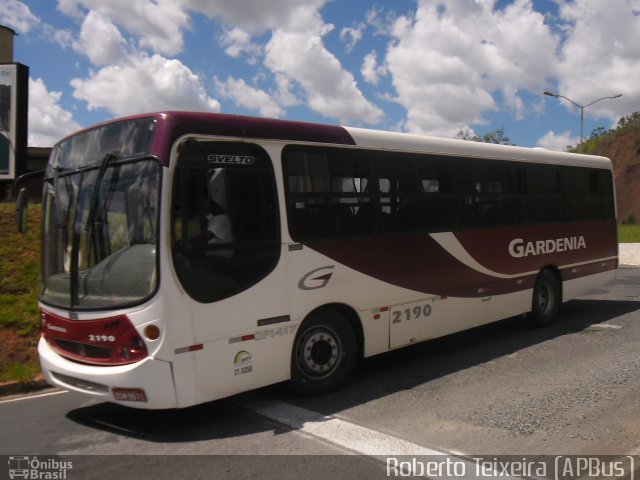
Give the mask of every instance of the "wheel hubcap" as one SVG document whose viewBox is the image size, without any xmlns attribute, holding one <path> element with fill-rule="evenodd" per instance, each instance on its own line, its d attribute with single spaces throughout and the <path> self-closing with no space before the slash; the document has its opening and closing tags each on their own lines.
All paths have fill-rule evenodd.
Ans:
<svg viewBox="0 0 640 480">
<path fill-rule="evenodd" d="M 550 287 L 544 283 L 540 288 L 538 299 L 538 304 L 541 311 L 545 314 L 549 313 L 553 307 L 553 298 L 551 294 Z"/>
<path fill-rule="evenodd" d="M 326 328 L 315 328 L 308 331 L 300 338 L 298 352 L 298 363 L 306 373 L 316 377 L 323 377 L 328 375 L 335 369 L 339 362 L 340 350 L 340 345 L 337 335 L 332 331 Z"/>
</svg>

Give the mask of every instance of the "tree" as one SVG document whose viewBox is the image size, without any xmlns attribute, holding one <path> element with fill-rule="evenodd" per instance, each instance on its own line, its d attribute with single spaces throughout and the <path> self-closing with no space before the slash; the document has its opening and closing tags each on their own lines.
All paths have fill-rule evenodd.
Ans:
<svg viewBox="0 0 640 480">
<path fill-rule="evenodd" d="M 493 131 L 485 134 L 481 137 L 475 134 L 469 129 L 460 129 L 456 135 L 457 139 L 486 143 L 509 145 L 513 145 L 510 140 L 505 134 L 505 127 L 501 127 Z"/>
</svg>

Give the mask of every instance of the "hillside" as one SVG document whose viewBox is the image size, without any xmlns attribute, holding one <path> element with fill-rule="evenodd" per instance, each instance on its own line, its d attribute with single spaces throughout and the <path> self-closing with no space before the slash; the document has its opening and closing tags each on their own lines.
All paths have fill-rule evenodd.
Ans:
<svg viewBox="0 0 640 480">
<path fill-rule="evenodd" d="M 619 219 L 626 223 L 635 223 L 640 220 L 640 111 L 619 120 L 617 128 L 607 131 L 602 128 L 596 129 L 585 142 L 582 153 L 605 156 L 611 158 L 614 168 Z"/>
<path fill-rule="evenodd" d="M 39 318 L 37 304 L 37 294 L 39 286 L 39 230 L 40 205 L 29 206 L 29 231 L 24 237 L 18 234 L 15 225 L 15 204 L 3 203 L 0 206 L 0 376 L 0 383 L 7 381 L 27 382 L 39 371 L 36 346 L 39 338 Z"/>
</svg>

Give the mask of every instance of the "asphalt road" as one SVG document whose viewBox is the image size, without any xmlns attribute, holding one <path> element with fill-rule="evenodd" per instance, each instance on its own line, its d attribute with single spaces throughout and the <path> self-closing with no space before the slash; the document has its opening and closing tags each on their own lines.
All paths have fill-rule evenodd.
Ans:
<svg viewBox="0 0 640 480">
<path fill-rule="evenodd" d="M 615 281 L 593 293 L 562 306 L 561 321 L 549 329 L 531 329 L 522 318 L 508 320 L 362 361 L 350 385 L 337 393 L 309 399 L 291 398 L 278 386 L 179 411 L 139 411 L 95 401 L 70 392 L 46 391 L 31 396 L 0 399 L 0 455 L 46 459 L 51 455 L 61 455 L 75 462 L 66 479 L 143 478 L 387 478 L 386 455 L 429 455 L 441 452 L 463 459 L 479 455 L 617 455 L 640 455 L 640 272 L 639 268 L 621 268 Z M 10 472 L 0 462 L 0 479 Z"/>
</svg>

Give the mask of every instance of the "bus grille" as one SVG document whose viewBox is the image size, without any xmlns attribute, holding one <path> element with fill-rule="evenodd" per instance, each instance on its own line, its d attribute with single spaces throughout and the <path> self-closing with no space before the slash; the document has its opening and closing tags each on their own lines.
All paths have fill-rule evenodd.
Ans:
<svg viewBox="0 0 640 480">
<path fill-rule="evenodd" d="M 100 365 L 125 365 L 140 361 L 147 357 L 148 353 L 146 345 L 134 326 L 126 315 L 119 315 L 112 317 L 87 320 L 73 320 L 42 310 L 41 326 L 43 337 L 58 354 L 70 360 L 82 363 Z"/>
</svg>

